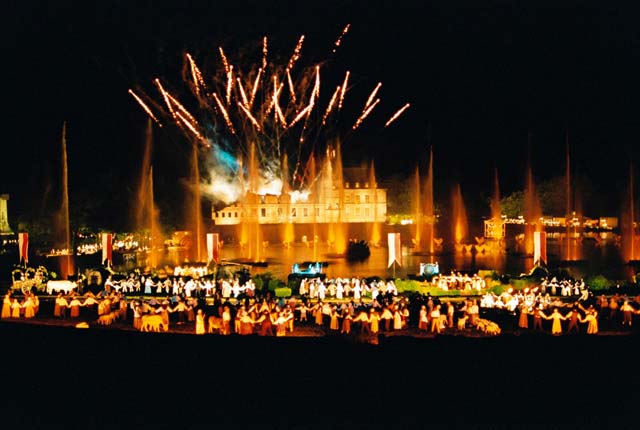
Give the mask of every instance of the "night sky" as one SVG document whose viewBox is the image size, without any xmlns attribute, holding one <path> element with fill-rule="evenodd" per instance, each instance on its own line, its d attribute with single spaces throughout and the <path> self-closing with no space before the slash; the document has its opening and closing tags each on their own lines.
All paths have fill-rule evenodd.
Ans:
<svg viewBox="0 0 640 430">
<path fill-rule="evenodd" d="M 414 171 L 417 164 L 425 166 L 429 144 L 434 147 L 436 198 L 444 199 L 451 184 L 459 181 L 468 204 L 481 206 L 491 190 L 493 167 L 498 167 L 503 194 L 522 189 L 528 153 L 538 182 L 564 173 L 565 137 L 568 129 L 573 167 L 607 195 L 606 206 L 615 211 L 631 160 L 637 164 L 640 129 L 640 33 L 638 7 L 601 2 L 399 1 L 224 1 L 72 1 L 40 2 L 28 0 L 9 4 L 1 28 L 3 44 L 3 135 L 0 192 L 10 194 L 10 219 L 44 211 L 55 201 L 62 124 L 66 120 L 71 196 L 106 195 L 106 203 L 92 210 L 103 215 L 97 222 L 118 223 L 125 219 L 142 153 L 147 116 L 126 91 L 131 87 L 153 92 L 152 80 L 157 77 L 173 85 L 180 94 L 183 54 L 188 51 L 205 64 L 220 60 L 215 51 L 220 45 L 230 55 L 268 36 L 271 49 L 288 56 L 301 34 L 306 36 L 301 62 L 312 63 L 324 60 L 346 23 L 352 25 L 336 55 L 337 71 L 351 70 L 355 111 L 378 81 L 382 82 L 380 108 L 345 142 L 344 158 L 350 165 L 373 159 L 380 179 Z M 189 146 L 181 133 L 169 127 L 155 130 L 156 190 L 165 213 L 177 205 Z M 390 115 L 408 101 L 412 107 L 388 128 L 382 127 Z"/>
</svg>

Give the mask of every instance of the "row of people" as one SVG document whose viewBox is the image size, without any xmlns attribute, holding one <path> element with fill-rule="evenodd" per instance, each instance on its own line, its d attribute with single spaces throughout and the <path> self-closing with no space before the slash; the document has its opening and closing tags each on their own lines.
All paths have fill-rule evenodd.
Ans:
<svg viewBox="0 0 640 430">
<path fill-rule="evenodd" d="M 380 295 L 389 295 L 398 296 L 398 291 L 393 280 L 378 280 L 374 279 L 369 281 L 363 278 L 336 278 L 332 279 L 310 278 L 303 278 L 300 283 L 299 290 L 299 296 L 315 299 L 324 300 L 328 297 L 337 299 L 352 298 L 359 301 L 365 294 L 370 296 L 374 301 Z"/>
<path fill-rule="evenodd" d="M 155 280 L 150 276 L 138 276 L 132 273 L 127 277 L 120 280 L 115 280 L 112 276 L 108 276 L 104 285 L 107 292 L 115 291 L 127 294 L 141 294 L 150 295 L 155 293 L 157 295 L 175 295 L 188 297 L 205 295 L 207 297 L 214 296 L 218 294 L 225 298 L 237 298 L 242 294 L 252 297 L 255 293 L 256 287 L 254 281 L 250 279 L 242 285 L 237 278 L 233 279 L 220 279 L 216 281 L 208 278 L 194 278 L 179 276 L 168 277 L 164 279 Z"/>
<path fill-rule="evenodd" d="M 474 290 L 479 291 L 485 288 L 486 284 L 485 280 L 476 273 L 471 276 L 459 272 L 451 271 L 450 275 L 438 274 L 434 275 L 431 280 L 432 285 L 438 287 L 443 290 L 467 290 L 465 291 Z"/>
<path fill-rule="evenodd" d="M 567 297 L 572 296 L 582 296 L 587 287 L 583 279 L 573 280 L 575 279 L 563 279 L 559 280 L 554 276 L 550 279 L 547 277 L 542 278 L 540 285 L 543 294 L 549 293 L 554 296 L 559 295 Z"/>
<path fill-rule="evenodd" d="M 26 293 L 21 301 L 18 297 L 12 297 L 11 291 L 8 291 L 3 298 L 2 308 L 0 314 L 0 318 L 4 319 L 7 318 L 32 318 L 36 316 L 39 310 L 40 303 L 38 296 L 32 293 Z"/>
</svg>

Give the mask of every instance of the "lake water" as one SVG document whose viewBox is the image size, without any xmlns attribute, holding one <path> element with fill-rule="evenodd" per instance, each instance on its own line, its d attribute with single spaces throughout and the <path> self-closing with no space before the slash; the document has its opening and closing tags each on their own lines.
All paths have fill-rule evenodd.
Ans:
<svg viewBox="0 0 640 430">
<path fill-rule="evenodd" d="M 451 251 L 433 255 L 415 254 L 410 246 L 402 245 L 401 266 L 389 267 L 387 246 L 371 247 L 370 257 L 362 262 L 349 262 L 344 256 L 336 255 L 329 246 L 323 243 L 317 243 L 315 251 L 312 244 L 296 243 L 289 247 L 279 244 L 268 244 L 262 250 L 264 266 L 251 266 L 252 273 L 270 272 L 279 279 L 286 279 L 295 263 L 318 261 L 326 263 L 323 271 L 329 277 L 372 276 L 406 278 L 419 274 L 421 263 L 438 263 L 441 274 L 453 271 L 474 272 L 481 270 L 495 270 L 499 273 L 514 276 L 530 271 L 533 267 L 533 257 L 520 255 L 517 251 L 516 234 L 511 234 L 502 253 L 460 252 Z M 618 237 L 610 233 L 597 233 L 598 237 L 586 235 L 580 246 L 580 262 L 563 262 L 559 237 L 551 234 L 547 242 L 548 268 L 552 271 L 562 270 L 574 278 L 585 278 L 591 275 L 601 274 L 612 280 L 631 281 L 636 269 L 624 262 L 620 254 Z M 121 256 L 116 256 L 114 269 L 118 271 L 128 271 L 145 264 L 146 253 L 130 254 L 126 260 Z M 17 256 L 11 252 L 0 256 L 0 284 L 9 285 L 12 267 L 17 261 Z M 222 262 L 243 262 L 244 250 L 238 245 L 224 243 L 220 251 Z M 185 249 L 176 248 L 165 251 L 162 257 L 162 265 L 172 267 L 185 261 Z M 76 257 L 76 263 L 80 271 L 100 265 L 101 253 Z M 30 262 L 30 266 L 42 265 L 57 272 L 61 258 L 49 258 L 34 256 Z"/>
</svg>

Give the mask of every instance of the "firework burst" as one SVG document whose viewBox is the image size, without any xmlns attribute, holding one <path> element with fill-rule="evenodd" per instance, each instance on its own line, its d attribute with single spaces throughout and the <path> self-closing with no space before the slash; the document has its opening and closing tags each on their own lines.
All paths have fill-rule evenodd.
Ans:
<svg viewBox="0 0 640 430">
<path fill-rule="evenodd" d="M 161 117 L 180 128 L 191 141 L 207 149 L 209 164 L 208 169 L 210 180 L 207 193 L 212 199 L 226 202 L 239 197 L 246 188 L 242 166 L 247 164 L 250 148 L 254 146 L 259 165 L 261 192 L 279 194 L 283 187 L 283 171 L 292 172 L 286 189 L 296 192 L 305 190 L 312 179 L 304 176 L 308 162 L 316 153 L 322 153 L 340 139 L 340 125 L 347 115 L 346 110 L 342 110 L 349 88 L 350 71 L 346 71 L 340 84 L 326 86 L 320 75 L 336 75 L 324 72 L 330 62 L 308 65 L 304 65 L 302 53 L 306 37 L 301 35 L 286 62 L 278 62 L 273 52 L 269 52 L 267 37 L 262 39 L 255 63 L 239 65 L 220 46 L 217 51 L 218 68 L 210 74 L 203 73 L 192 55 L 186 53 L 183 80 L 190 93 L 179 100 L 166 90 L 158 78 L 153 81 L 159 93 L 160 102 L 144 103 L 142 97 L 130 90 L 131 94 L 148 115 L 159 125 Z M 365 101 L 363 111 L 355 118 L 345 118 L 351 125 L 349 132 L 358 129 L 381 100 L 377 95 L 382 83 L 378 83 Z M 349 29 L 347 24 L 332 48 L 332 54 L 340 46 Z M 406 110 L 408 103 L 387 122 L 386 127 Z M 320 88 L 336 88 L 330 93 L 323 94 Z M 292 166 L 282 166 L 285 158 Z M 145 95 L 145 99 L 154 99 Z M 237 191 L 230 192 L 229 187 Z"/>
</svg>

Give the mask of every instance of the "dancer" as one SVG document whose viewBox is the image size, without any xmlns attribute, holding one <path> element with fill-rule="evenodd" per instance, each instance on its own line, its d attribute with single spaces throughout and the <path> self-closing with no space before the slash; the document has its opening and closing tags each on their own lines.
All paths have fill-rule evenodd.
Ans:
<svg viewBox="0 0 640 430">
<path fill-rule="evenodd" d="M 559 313 L 558 308 L 555 308 L 550 316 L 547 316 L 543 314 L 541 315 L 544 319 L 548 320 L 552 320 L 552 327 L 551 331 L 552 335 L 558 335 L 562 334 L 562 325 L 560 321 L 568 319 Z"/>
<path fill-rule="evenodd" d="M 0 317 L 3 319 L 11 317 L 11 313 L 12 301 L 10 290 L 9 292 L 8 290 L 3 299 L 3 302 L 2 309 Z"/>
<path fill-rule="evenodd" d="M 592 335 L 597 334 L 599 330 L 598 327 L 598 318 L 597 320 L 598 313 L 593 306 L 590 306 L 586 313 L 585 317 L 579 319 L 581 323 L 587 323 L 587 334 Z"/>
<path fill-rule="evenodd" d="M 196 318 L 195 331 L 197 335 L 200 335 L 205 334 L 205 316 L 201 308 L 197 310 Z"/>
</svg>

